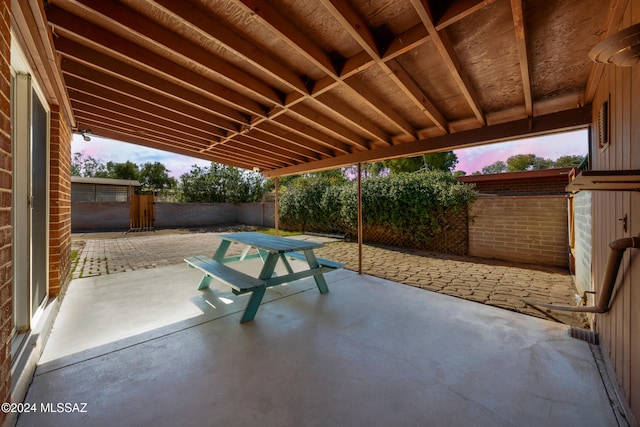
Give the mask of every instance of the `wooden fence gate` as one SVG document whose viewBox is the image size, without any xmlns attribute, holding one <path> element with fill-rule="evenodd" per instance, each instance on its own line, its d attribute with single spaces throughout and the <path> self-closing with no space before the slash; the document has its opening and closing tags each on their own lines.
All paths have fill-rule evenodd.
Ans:
<svg viewBox="0 0 640 427">
<path fill-rule="evenodd" d="M 154 195 L 130 195 L 130 231 L 139 231 L 152 229 L 154 228 L 155 214 L 155 199 Z"/>
</svg>

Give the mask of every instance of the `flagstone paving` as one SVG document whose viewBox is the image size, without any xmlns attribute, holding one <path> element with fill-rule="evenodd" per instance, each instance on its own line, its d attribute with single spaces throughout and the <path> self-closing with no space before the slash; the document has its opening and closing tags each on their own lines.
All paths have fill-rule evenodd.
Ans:
<svg viewBox="0 0 640 427">
<path fill-rule="evenodd" d="M 588 328 L 588 320 L 584 314 L 553 311 L 537 308 L 523 303 L 523 298 L 549 304 L 574 305 L 576 291 L 572 276 L 565 269 L 499 261 L 474 257 L 453 256 L 428 252 L 370 245 L 363 245 L 362 272 L 368 274 L 423 289 L 556 321 L 583 328 Z M 152 268 L 183 263 L 183 257 L 199 254 L 212 254 L 219 242 L 216 233 L 206 229 L 186 230 L 160 230 L 156 232 L 132 233 L 96 233 L 74 234 L 71 248 L 79 253 L 73 265 L 72 278 L 86 277 Z M 316 251 L 318 256 L 343 262 L 348 269 L 358 271 L 358 247 L 356 243 L 330 240 L 324 247 Z M 226 227 L 223 231 L 237 231 L 251 229 L 243 226 Z M 233 249 L 239 252 L 241 248 L 233 244 Z"/>
</svg>

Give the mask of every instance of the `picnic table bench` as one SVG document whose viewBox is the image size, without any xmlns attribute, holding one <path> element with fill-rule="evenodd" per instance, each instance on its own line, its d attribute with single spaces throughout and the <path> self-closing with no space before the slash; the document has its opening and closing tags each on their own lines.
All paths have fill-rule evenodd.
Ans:
<svg viewBox="0 0 640 427">
<path fill-rule="evenodd" d="M 198 287 L 199 291 L 208 288 L 214 278 L 231 287 L 234 294 L 238 295 L 251 292 L 251 296 L 240 323 L 252 320 L 255 316 L 265 292 L 266 288 L 313 276 L 321 295 L 329 291 L 325 278 L 324 273 L 345 267 L 342 263 L 316 257 L 312 250 L 324 246 L 320 243 L 273 236 L 252 232 L 220 234 L 221 242 L 212 258 L 200 255 L 183 259 L 190 267 L 198 269 L 204 274 Z M 257 278 L 251 276 L 226 265 L 226 264 L 259 258 L 264 262 L 262 268 Z M 226 257 L 226 253 L 232 242 L 245 244 L 243 252 L 239 255 Z M 286 257 L 307 261 L 308 268 L 300 271 L 294 271 Z M 278 261 L 281 261 L 287 271 L 287 274 L 279 275 L 273 274 Z M 256 253 L 249 253 L 253 247 Z"/>
</svg>

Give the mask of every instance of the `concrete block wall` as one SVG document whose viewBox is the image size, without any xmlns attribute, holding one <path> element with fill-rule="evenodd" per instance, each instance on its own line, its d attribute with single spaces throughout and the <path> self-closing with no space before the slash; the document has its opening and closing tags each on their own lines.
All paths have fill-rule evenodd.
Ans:
<svg viewBox="0 0 640 427">
<path fill-rule="evenodd" d="M 592 290 L 592 267 L 591 269 L 592 258 L 592 193 L 587 191 L 583 191 L 575 194 L 574 199 L 574 218 L 575 240 L 575 281 L 576 287 L 581 295 L 584 291 Z"/>
<path fill-rule="evenodd" d="M 255 203 L 246 203 L 238 206 L 237 217 L 237 222 L 243 224 L 254 225 L 266 227 L 275 227 L 275 203 L 269 202 L 257 202 Z"/>
<path fill-rule="evenodd" d="M 190 203 L 186 204 L 176 203 L 155 203 L 155 227 L 160 228 L 205 226 L 215 224 L 228 224 L 237 222 L 237 210 L 236 205 L 227 203 Z"/>
<path fill-rule="evenodd" d="M 91 203 L 79 202 L 77 203 L 72 203 L 71 210 L 71 226 L 73 231 L 94 230 L 125 230 L 129 229 L 129 215 L 130 215 L 128 202 L 109 202 Z"/>
<path fill-rule="evenodd" d="M 469 255 L 518 262 L 567 267 L 569 263 L 568 232 L 568 210 L 566 196 L 556 196 L 506 197 L 481 197 L 470 208 L 469 241 Z"/>
<path fill-rule="evenodd" d="M 270 202 L 258 202 L 241 204 L 219 203 L 155 203 L 155 228 L 192 227 L 198 227 L 221 224 L 230 224 L 235 223 L 267 227 L 275 227 L 275 204 Z M 71 224 L 73 231 L 100 230 L 125 230 L 129 228 L 129 203 L 123 202 L 73 202 L 72 207 Z"/>
<path fill-rule="evenodd" d="M 193 227 L 234 223 L 267 227 L 274 227 L 275 204 L 268 202 L 234 204 L 226 203 L 155 203 L 155 227 L 160 228 L 183 227 Z"/>
<path fill-rule="evenodd" d="M 11 36 L 10 32 L 11 20 L 10 16 L 11 4 L 10 0 L 0 0 L 0 148 L 0 402 L 10 402 L 11 384 L 11 344 L 12 316 L 12 229 L 11 225 L 12 189 L 12 162 L 10 84 L 10 56 Z M 6 415 L 0 411 L 0 425 L 4 422 Z"/>
</svg>

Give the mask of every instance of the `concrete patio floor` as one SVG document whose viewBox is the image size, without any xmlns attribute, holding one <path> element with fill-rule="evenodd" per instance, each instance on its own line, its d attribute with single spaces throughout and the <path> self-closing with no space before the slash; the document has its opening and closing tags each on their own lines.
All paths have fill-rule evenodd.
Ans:
<svg viewBox="0 0 640 427">
<path fill-rule="evenodd" d="M 423 426 L 615 426 L 619 425 L 594 357 L 599 348 L 569 336 L 569 326 L 345 270 L 328 273 L 329 294 L 320 295 L 312 278 L 269 289 L 254 321 L 244 324 L 238 323 L 248 296 L 235 296 L 222 284 L 209 291 L 196 291 L 200 273 L 181 264 L 72 280 L 25 400 L 41 409 L 64 403 L 85 411 L 80 413 L 22 413 L 17 426 L 252 426 Z M 243 262 L 243 269 L 256 271 L 260 262 Z"/>
</svg>

